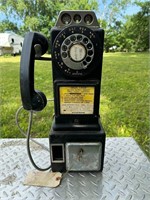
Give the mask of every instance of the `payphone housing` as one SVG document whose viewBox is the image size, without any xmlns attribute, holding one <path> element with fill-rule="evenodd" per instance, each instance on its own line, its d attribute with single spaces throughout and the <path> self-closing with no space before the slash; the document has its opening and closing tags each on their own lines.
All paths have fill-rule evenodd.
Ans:
<svg viewBox="0 0 150 200">
<path fill-rule="evenodd" d="M 51 167 L 53 172 L 58 171 L 62 172 L 69 171 L 102 171 L 104 159 L 105 141 L 105 133 L 100 120 L 99 110 L 102 66 L 103 52 L 104 34 L 104 30 L 100 28 L 94 12 L 90 11 L 62 11 L 59 15 L 55 27 L 52 28 L 51 33 L 52 66 L 54 99 L 54 110 L 55 114 L 49 136 Z M 30 32 L 25 36 L 22 52 L 21 60 L 20 81 L 22 102 L 25 109 L 31 111 L 41 111 L 46 105 L 47 101 L 44 93 L 34 89 L 34 59 L 45 59 L 41 57 L 47 50 L 49 44 L 46 38 L 41 34 L 34 32 Z"/>
<path fill-rule="evenodd" d="M 90 11 L 62 11 L 59 16 L 55 26 L 51 31 L 53 80 L 54 84 L 55 115 L 50 134 L 50 143 L 51 161 L 52 171 L 100 171 L 103 169 L 103 165 L 105 142 L 105 134 L 100 121 L 99 112 L 100 91 L 102 68 L 103 47 L 104 39 L 104 30 L 100 28 L 94 12 Z"/>
</svg>

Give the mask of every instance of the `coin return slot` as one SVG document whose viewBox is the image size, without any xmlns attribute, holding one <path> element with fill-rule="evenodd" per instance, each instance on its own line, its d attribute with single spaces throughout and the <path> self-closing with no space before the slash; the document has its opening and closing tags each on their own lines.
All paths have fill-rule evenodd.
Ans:
<svg viewBox="0 0 150 200">
<path fill-rule="evenodd" d="M 64 145 L 62 144 L 52 144 L 51 147 L 51 152 L 52 156 L 51 154 L 52 160 L 52 162 L 55 163 L 60 163 L 64 162 Z"/>
</svg>

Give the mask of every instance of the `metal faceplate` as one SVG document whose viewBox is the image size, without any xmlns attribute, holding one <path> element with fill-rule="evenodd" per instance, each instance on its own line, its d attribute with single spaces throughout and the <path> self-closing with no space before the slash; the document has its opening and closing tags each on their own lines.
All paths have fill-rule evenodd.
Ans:
<svg viewBox="0 0 150 200">
<path fill-rule="evenodd" d="M 65 11 L 61 11 L 59 14 L 58 19 L 55 26 L 58 27 L 64 28 L 65 27 L 73 25 L 79 25 L 86 26 L 92 28 L 98 28 L 99 26 L 99 25 L 98 21 L 94 12 L 89 10 L 69 10 Z M 77 16 L 81 18 L 78 20 L 75 19 Z M 91 17 L 91 21 L 90 19 Z"/>
<path fill-rule="evenodd" d="M 66 169 L 69 171 L 98 171 L 100 170 L 101 160 L 102 147 L 102 143 L 66 143 Z"/>
</svg>

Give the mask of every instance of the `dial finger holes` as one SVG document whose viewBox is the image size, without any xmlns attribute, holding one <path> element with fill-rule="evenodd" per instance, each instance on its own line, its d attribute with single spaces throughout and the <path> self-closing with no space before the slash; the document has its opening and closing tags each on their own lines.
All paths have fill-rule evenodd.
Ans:
<svg viewBox="0 0 150 200">
<path fill-rule="evenodd" d="M 87 46 L 88 49 L 91 49 L 92 48 L 92 44 L 90 43 L 88 43 Z"/>
<path fill-rule="evenodd" d="M 91 57 L 87 56 L 89 57 L 86 57 L 86 61 L 89 62 L 91 61 Z"/>
<path fill-rule="evenodd" d="M 73 34 L 70 38 L 70 40 L 74 42 L 76 40 L 76 36 L 74 35 Z"/>
<path fill-rule="evenodd" d="M 66 39 L 65 42 L 66 45 L 68 45 L 72 42 L 68 39 Z"/>
<path fill-rule="evenodd" d="M 66 51 L 67 50 L 67 46 L 65 45 L 63 45 L 62 48 L 63 51 Z"/>
<path fill-rule="evenodd" d="M 86 66 L 87 64 L 87 62 L 85 61 L 83 61 L 83 65 Z"/>
<path fill-rule="evenodd" d="M 92 56 L 93 55 L 93 51 L 91 50 L 89 50 L 88 53 L 89 56 Z"/>
<path fill-rule="evenodd" d="M 85 44 L 88 44 L 88 38 L 85 37 L 83 40 L 84 45 Z"/>
<path fill-rule="evenodd" d="M 67 53 L 66 52 L 62 52 L 62 57 L 65 58 L 67 57 Z"/>
<path fill-rule="evenodd" d="M 77 40 L 80 41 L 81 41 L 83 37 L 81 36 L 83 35 L 77 35 Z"/>
</svg>

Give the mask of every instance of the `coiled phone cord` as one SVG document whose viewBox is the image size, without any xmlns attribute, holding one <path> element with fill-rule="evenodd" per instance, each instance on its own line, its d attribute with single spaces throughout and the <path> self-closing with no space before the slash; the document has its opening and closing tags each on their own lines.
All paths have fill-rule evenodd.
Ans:
<svg viewBox="0 0 150 200">
<path fill-rule="evenodd" d="M 31 154 L 30 147 L 30 140 L 31 140 L 35 143 L 39 145 L 45 150 L 49 152 L 49 149 L 42 144 L 38 142 L 32 138 L 31 137 L 32 120 L 33 118 L 33 111 L 30 111 L 29 114 L 29 119 L 27 132 L 25 133 L 22 128 L 21 128 L 19 124 L 18 119 L 19 114 L 23 108 L 23 106 L 22 106 L 17 110 L 16 115 L 16 123 L 20 131 L 27 139 L 27 152 L 30 160 L 32 164 L 37 170 L 41 171 L 45 171 L 51 169 L 51 164 L 49 167 L 45 168 L 41 168 L 36 165 Z"/>
</svg>

